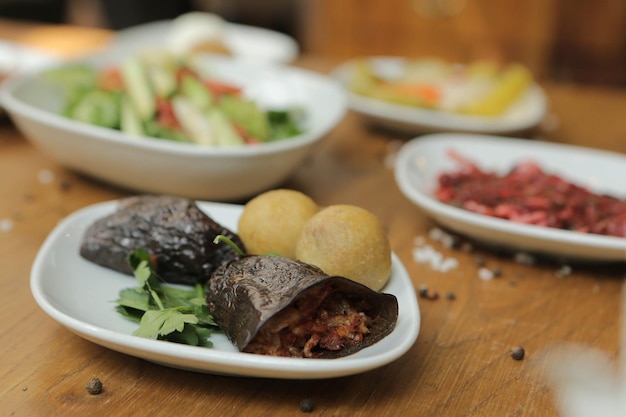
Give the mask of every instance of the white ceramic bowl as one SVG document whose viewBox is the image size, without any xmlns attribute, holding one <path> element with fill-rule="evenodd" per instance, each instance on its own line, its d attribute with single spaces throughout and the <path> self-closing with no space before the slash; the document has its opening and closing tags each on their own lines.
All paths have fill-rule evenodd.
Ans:
<svg viewBox="0 0 626 417">
<path fill-rule="evenodd" d="M 265 64 L 208 55 L 201 65 L 208 65 L 214 75 L 243 87 L 246 93 L 261 105 L 269 107 L 299 106 L 305 111 L 304 133 L 293 138 L 266 144 L 233 148 L 210 148 L 149 138 L 127 136 L 121 132 L 72 120 L 60 115 L 63 98 L 58 86 L 52 85 L 40 74 L 20 75 L 8 78 L 0 87 L 0 101 L 18 128 L 34 145 L 66 167 L 121 187 L 135 191 L 178 195 L 191 198 L 219 201 L 231 201 L 248 197 L 278 185 L 289 177 L 313 148 L 343 117 L 346 107 L 345 93 L 337 83 L 328 77 L 313 72 L 280 65 Z M 100 66 L 118 62 L 121 56 L 103 55 L 85 61 Z"/>
</svg>

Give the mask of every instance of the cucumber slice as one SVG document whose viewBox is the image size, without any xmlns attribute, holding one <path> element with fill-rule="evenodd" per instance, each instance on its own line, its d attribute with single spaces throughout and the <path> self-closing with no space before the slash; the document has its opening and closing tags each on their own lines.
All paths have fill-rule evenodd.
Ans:
<svg viewBox="0 0 626 417">
<path fill-rule="evenodd" d="M 240 146 L 244 145 L 244 141 L 228 119 L 220 110 L 214 108 L 209 111 L 207 115 L 213 134 L 215 142 L 217 146 Z"/>
<path fill-rule="evenodd" d="M 213 95 L 211 93 L 197 78 L 187 75 L 182 78 L 181 83 L 181 93 L 198 109 L 202 111 L 207 111 L 213 105 L 214 101 Z"/>
<path fill-rule="evenodd" d="M 268 140 L 270 132 L 270 126 L 266 116 L 262 110 L 258 107 L 256 103 L 233 95 L 226 95 L 220 98 L 219 107 L 228 119 L 241 126 L 253 137 L 263 142 Z"/>
<path fill-rule="evenodd" d="M 169 98 L 176 92 L 177 86 L 176 72 L 179 65 L 175 55 L 168 51 L 156 48 L 158 49 L 149 49 L 139 54 L 139 62 L 143 65 L 151 86 L 157 96 Z"/>
<path fill-rule="evenodd" d="M 86 91 L 81 95 L 76 97 L 71 106 L 67 109 L 66 114 L 70 118 L 99 126 L 117 129 L 120 125 L 120 104 L 118 94 L 99 90 L 92 89 Z"/>
<path fill-rule="evenodd" d="M 185 97 L 178 95 L 172 99 L 173 110 L 183 130 L 192 142 L 202 145 L 209 146 L 213 146 L 216 144 L 212 133 L 212 129 L 209 121 L 204 112 L 203 112 L 196 107 Z"/>
<path fill-rule="evenodd" d="M 160 97 L 169 98 L 176 92 L 177 86 L 176 78 L 174 72 L 162 67 L 147 67 L 146 71 L 152 87 L 156 95 Z"/>
<path fill-rule="evenodd" d="M 121 108 L 121 124 L 120 129 L 125 133 L 134 136 L 142 136 L 145 134 L 143 126 L 138 114 L 137 113 L 128 96 L 124 96 L 122 99 Z"/>
<path fill-rule="evenodd" d="M 156 101 L 154 93 L 151 88 L 144 68 L 138 58 L 133 57 L 128 59 L 122 64 L 121 71 L 124 83 L 132 104 L 141 120 L 146 121 L 154 117 L 156 110 Z"/>
<path fill-rule="evenodd" d="M 75 88 L 90 88 L 94 86 L 98 77 L 98 73 L 96 69 L 84 64 L 77 64 L 48 70 L 44 74 L 45 78 L 53 82 L 66 87 Z"/>
</svg>

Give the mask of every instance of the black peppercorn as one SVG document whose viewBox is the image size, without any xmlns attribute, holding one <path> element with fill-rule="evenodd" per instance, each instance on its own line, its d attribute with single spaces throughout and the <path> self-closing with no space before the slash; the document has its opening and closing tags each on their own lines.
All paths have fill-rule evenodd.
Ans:
<svg viewBox="0 0 626 417">
<path fill-rule="evenodd" d="M 519 346 L 517 346 L 512 349 L 511 348 L 510 356 L 515 360 L 521 360 L 523 359 L 525 355 L 525 351 L 523 347 Z"/>
<path fill-rule="evenodd" d="M 306 398 L 300 401 L 300 410 L 303 412 L 308 413 L 312 412 L 314 408 L 314 404 L 312 400 L 308 398 Z"/>
<path fill-rule="evenodd" d="M 67 180 L 63 180 L 59 185 L 60 190 L 63 191 L 68 191 L 71 187 L 72 186 L 71 182 Z"/>
<path fill-rule="evenodd" d="M 425 298 L 427 297 L 428 289 L 427 285 L 423 284 L 419 286 L 418 293 L 421 296 L 419 297 Z"/>
<path fill-rule="evenodd" d="M 426 299 L 431 300 L 437 300 L 439 297 L 439 293 L 435 290 L 430 289 L 424 284 L 419 287 L 418 292 L 419 296 Z"/>
<path fill-rule="evenodd" d="M 87 383 L 86 388 L 89 393 L 93 395 L 97 395 L 101 393 L 103 389 L 103 386 L 101 381 L 97 378 L 93 378 Z"/>
</svg>

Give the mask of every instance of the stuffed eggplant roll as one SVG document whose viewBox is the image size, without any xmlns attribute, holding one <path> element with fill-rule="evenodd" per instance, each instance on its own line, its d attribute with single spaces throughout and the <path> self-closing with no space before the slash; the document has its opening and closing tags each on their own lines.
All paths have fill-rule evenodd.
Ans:
<svg viewBox="0 0 626 417">
<path fill-rule="evenodd" d="M 296 260 L 275 256 L 254 256 L 250 255 L 224 265 L 217 269 L 208 281 L 207 290 L 207 304 L 215 320 L 231 341 L 240 351 L 265 355 L 308 358 L 335 358 L 349 355 L 375 343 L 393 331 L 398 315 L 398 304 L 395 296 L 374 291 L 356 282 L 342 277 L 325 275 L 319 268 Z"/>
<path fill-rule="evenodd" d="M 95 263 L 126 274 L 133 274 L 128 262 L 128 254 L 141 247 L 150 254 L 156 273 L 167 282 L 186 284 L 192 284 L 205 281 L 218 266 L 238 257 L 237 253 L 228 245 L 223 243 L 216 244 L 212 242 L 217 235 L 225 235 L 243 249 L 243 244 L 237 235 L 216 222 L 201 210 L 193 200 L 169 196 L 142 195 L 130 197 L 120 200 L 117 210 L 113 213 L 96 221 L 88 227 L 81 243 L 80 254 L 83 258 Z"/>
</svg>

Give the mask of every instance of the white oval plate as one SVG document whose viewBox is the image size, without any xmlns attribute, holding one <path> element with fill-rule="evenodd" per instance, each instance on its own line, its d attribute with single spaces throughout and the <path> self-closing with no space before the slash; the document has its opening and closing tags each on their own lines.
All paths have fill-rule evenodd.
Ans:
<svg viewBox="0 0 626 417">
<path fill-rule="evenodd" d="M 517 101 L 503 114 L 497 117 L 482 117 L 461 115 L 450 112 L 432 110 L 400 105 L 362 96 L 349 91 L 347 87 L 350 73 L 354 65 L 354 61 L 348 61 L 336 68 L 331 74 L 345 87 L 348 95 L 348 103 L 350 108 L 373 122 L 392 128 L 408 131 L 422 132 L 460 132 L 500 134 L 522 131 L 536 126 L 545 116 L 547 105 L 547 100 L 544 92 L 537 84 L 533 85 L 524 96 Z M 386 67 L 392 73 L 403 65 L 406 59 L 398 57 L 370 57 L 369 59 L 377 65 Z"/>
<path fill-rule="evenodd" d="M 565 179 L 598 193 L 604 193 L 626 199 L 626 156 L 615 153 L 587 148 L 537 141 L 491 136 L 453 133 L 426 135 L 406 143 L 398 153 L 395 166 L 395 178 L 402 192 L 436 221 L 454 231 L 488 243 L 524 251 L 543 253 L 571 260 L 590 261 L 626 261 L 626 238 L 605 236 L 516 223 L 471 212 L 439 202 L 433 195 L 440 173 L 458 170 L 459 166 L 447 153 L 452 150 L 467 158 L 482 169 L 505 174 L 516 164 L 526 160 L 535 161 L 544 171 L 561 176 Z"/>
<path fill-rule="evenodd" d="M 267 29 L 251 26 L 232 23 L 227 23 L 225 28 L 224 39 L 225 44 L 236 58 L 251 59 L 262 62 L 287 64 L 294 60 L 299 55 L 299 48 L 297 42 L 288 35 Z M 163 44 L 172 26 L 172 20 L 162 20 L 134 26 L 118 31 L 111 42 L 110 49 L 124 54 L 150 47 Z"/>
<path fill-rule="evenodd" d="M 391 279 L 383 291 L 397 296 L 399 306 L 399 316 L 395 330 L 381 341 L 352 355 L 336 359 L 309 359 L 272 357 L 239 352 L 221 332 L 215 332 L 212 337 L 214 348 L 204 348 L 142 338 L 131 334 L 138 325 L 119 315 L 114 309 L 119 290 L 136 285 L 134 278 L 99 266 L 79 257 L 79 246 L 86 228 L 97 219 L 114 212 L 117 202 L 111 201 L 90 206 L 77 211 L 65 218 L 49 235 L 35 258 L 31 273 L 31 291 L 38 305 L 56 321 L 87 340 L 117 351 L 168 366 L 201 372 L 255 377 L 309 379 L 329 378 L 359 373 L 385 365 L 402 356 L 415 343 L 420 325 L 420 315 L 414 288 L 405 268 L 394 254 Z M 203 202 L 198 205 L 223 226 L 235 231 L 243 206 Z"/>
</svg>

